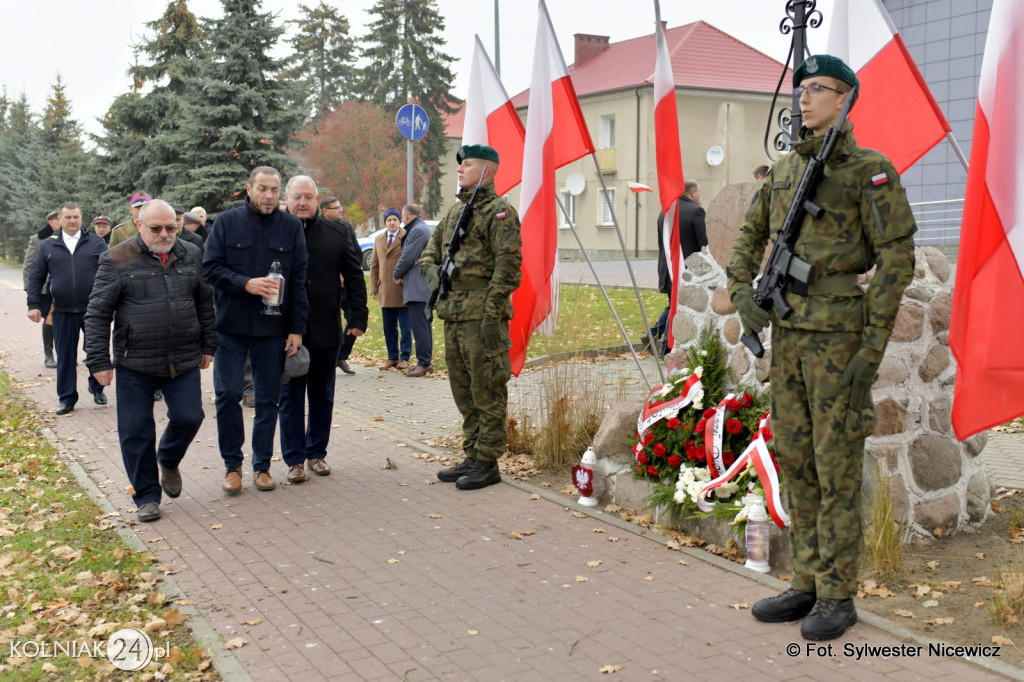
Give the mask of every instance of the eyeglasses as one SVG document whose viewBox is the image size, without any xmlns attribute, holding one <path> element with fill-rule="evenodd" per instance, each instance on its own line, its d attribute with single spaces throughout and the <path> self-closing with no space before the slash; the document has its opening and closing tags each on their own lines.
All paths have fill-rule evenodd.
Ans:
<svg viewBox="0 0 1024 682">
<path fill-rule="evenodd" d="M 177 230 L 177 225 L 162 226 L 150 225 L 140 222 L 141 224 L 148 229 L 149 229 L 152 234 L 157 235 L 165 231 L 169 234 L 173 235 Z"/>
<path fill-rule="evenodd" d="M 846 94 L 842 91 L 819 83 L 813 83 L 805 87 L 798 87 L 794 88 L 794 97 L 800 99 L 805 91 L 813 98 L 816 98 L 825 90 L 831 91 L 840 94 Z"/>
</svg>

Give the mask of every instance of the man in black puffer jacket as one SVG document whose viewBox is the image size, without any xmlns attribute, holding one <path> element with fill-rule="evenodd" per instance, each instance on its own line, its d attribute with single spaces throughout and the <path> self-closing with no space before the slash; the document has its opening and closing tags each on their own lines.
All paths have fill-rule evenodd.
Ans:
<svg viewBox="0 0 1024 682">
<path fill-rule="evenodd" d="M 182 482 L 178 466 L 204 419 L 199 370 L 209 368 L 218 343 L 211 292 L 202 275 L 202 253 L 196 246 L 176 239 L 175 212 L 162 200 L 147 201 L 139 215 L 139 233 L 102 255 L 85 319 L 86 363 L 99 384 L 110 385 L 114 366 L 117 370 L 117 420 L 123 462 L 131 484 L 140 522 L 160 518 L 161 487 L 172 499 L 180 495 Z M 153 411 L 154 390 L 162 390 L 170 419 L 157 449 Z M 112 321 L 113 325 L 113 363 L 109 352 Z"/>
</svg>

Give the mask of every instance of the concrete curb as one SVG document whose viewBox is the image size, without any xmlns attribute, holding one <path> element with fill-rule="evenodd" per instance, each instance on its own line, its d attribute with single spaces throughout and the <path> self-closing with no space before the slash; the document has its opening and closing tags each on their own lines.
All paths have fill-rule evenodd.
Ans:
<svg viewBox="0 0 1024 682">
<path fill-rule="evenodd" d="M 253 678 L 232 654 L 223 648 L 223 641 L 195 605 L 183 605 L 178 607 L 179 611 L 188 618 L 188 625 L 195 640 L 210 651 L 213 664 L 222 679 L 228 682 L 252 682 Z M 149 553 L 149 550 L 138 536 L 124 520 L 91 478 L 84 468 L 65 447 L 53 431 L 48 427 L 44 427 L 41 431 L 47 440 L 59 453 L 79 486 L 85 490 L 93 502 L 106 514 L 117 514 L 116 533 L 128 547 L 137 552 Z M 169 596 L 179 599 L 186 599 L 187 595 L 170 575 L 163 575 L 163 583 L 168 587 Z"/>
</svg>

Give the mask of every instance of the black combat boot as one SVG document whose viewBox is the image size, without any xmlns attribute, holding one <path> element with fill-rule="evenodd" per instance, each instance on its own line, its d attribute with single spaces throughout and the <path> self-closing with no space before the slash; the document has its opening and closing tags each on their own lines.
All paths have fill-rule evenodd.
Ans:
<svg viewBox="0 0 1024 682">
<path fill-rule="evenodd" d="M 796 621 L 808 615 L 817 602 L 815 593 L 805 592 L 791 588 L 778 595 L 757 601 L 752 609 L 753 616 L 758 620 L 769 623 L 775 623 Z"/>
<path fill-rule="evenodd" d="M 473 470 L 471 463 L 473 459 L 467 457 L 459 464 L 453 467 L 443 469 L 437 472 L 437 478 L 443 482 L 455 482 L 460 478 Z"/>
<path fill-rule="evenodd" d="M 42 326 L 42 332 L 44 352 L 44 363 L 45 367 L 51 369 L 56 368 L 56 362 L 53 353 L 53 326 L 44 323 Z"/>
<path fill-rule="evenodd" d="M 486 461 L 474 459 L 470 461 L 471 470 L 456 481 L 456 487 L 463 490 L 472 490 L 481 488 L 501 482 L 500 470 L 496 461 Z"/>
<path fill-rule="evenodd" d="M 857 617 L 852 599 L 838 599 L 818 598 L 809 614 L 803 621 L 801 625 L 801 634 L 803 638 L 812 641 L 821 641 L 830 640 L 840 637 L 848 628 L 856 623 Z"/>
</svg>

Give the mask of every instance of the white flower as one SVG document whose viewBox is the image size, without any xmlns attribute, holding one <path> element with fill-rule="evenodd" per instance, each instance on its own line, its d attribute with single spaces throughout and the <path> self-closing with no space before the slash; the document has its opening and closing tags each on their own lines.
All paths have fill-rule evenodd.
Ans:
<svg viewBox="0 0 1024 682">
<path fill-rule="evenodd" d="M 702 357 L 705 357 L 707 354 L 706 350 L 700 349 L 697 354 Z"/>
<path fill-rule="evenodd" d="M 693 373 L 697 375 L 698 377 L 702 378 L 704 370 L 702 366 L 699 366 L 695 368 Z"/>
<path fill-rule="evenodd" d="M 723 500 L 728 499 L 738 492 L 739 488 L 736 483 L 731 481 L 720 486 L 714 491 L 717 498 Z"/>
<path fill-rule="evenodd" d="M 671 383 L 667 383 L 657 392 L 660 397 L 664 397 L 668 395 L 675 387 Z"/>
<path fill-rule="evenodd" d="M 696 390 L 693 394 L 692 404 L 695 410 L 703 410 L 703 402 L 704 393 L 703 388 Z"/>
</svg>

